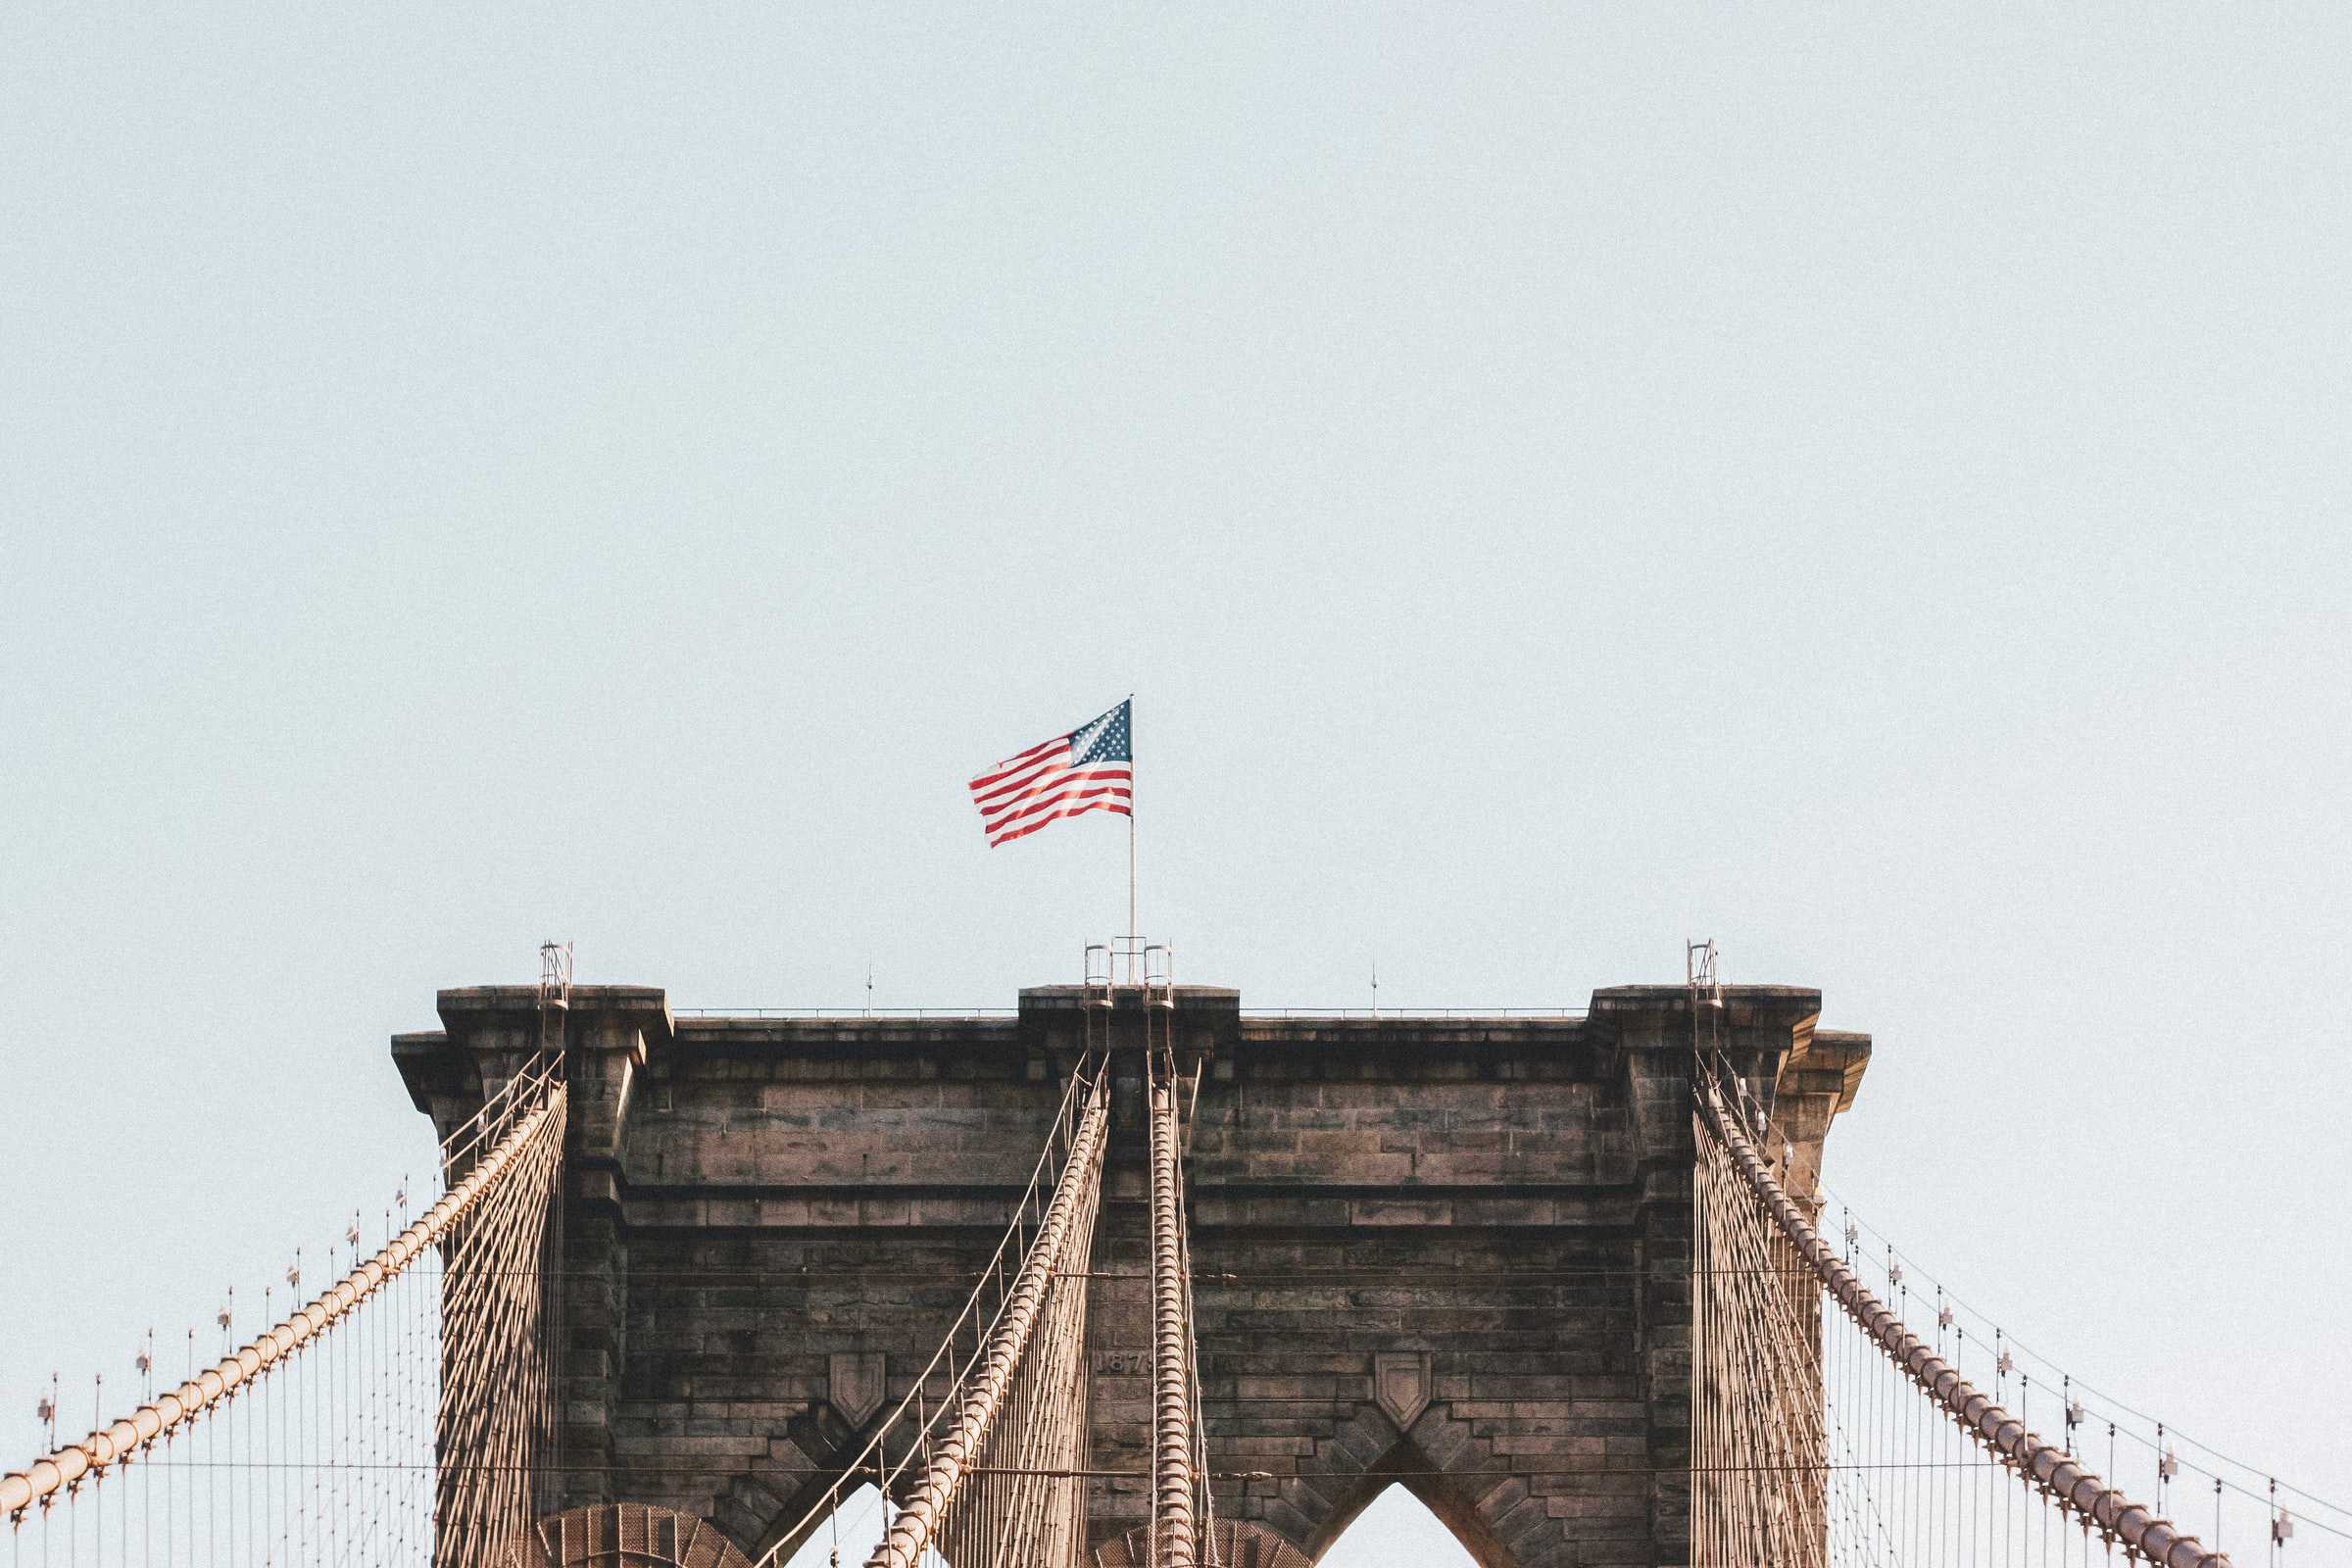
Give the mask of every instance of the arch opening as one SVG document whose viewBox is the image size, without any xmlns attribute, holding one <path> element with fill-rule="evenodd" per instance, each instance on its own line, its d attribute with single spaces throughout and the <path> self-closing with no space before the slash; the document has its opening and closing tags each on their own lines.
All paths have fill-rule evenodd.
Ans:
<svg viewBox="0 0 2352 1568">
<path fill-rule="evenodd" d="M 1318 1568 L 1391 1568 L 1399 1563 L 1413 1563 L 1418 1568 L 1481 1568 L 1480 1561 L 1445 1520 L 1401 1482 L 1393 1482 L 1384 1489 L 1353 1518 L 1318 1559 Z"/>
</svg>

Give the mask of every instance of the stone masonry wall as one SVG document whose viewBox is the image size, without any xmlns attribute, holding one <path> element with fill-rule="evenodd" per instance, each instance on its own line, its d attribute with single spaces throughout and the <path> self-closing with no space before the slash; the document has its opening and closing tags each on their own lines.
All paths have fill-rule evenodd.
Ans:
<svg viewBox="0 0 2352 1568">
<path fill-rule="evenodd" d="M 1202 1076 L 1189 1128 L 1188 1171 L 1204 1419 L 1220 1515 L 1274 1532 L 1312 1560 L 1389 1484 L 1411 1488 L 1488 1568 L 1674 1564 L 1687 1561 L 1690 1176 L 1689 993 L 1667 987 L 1602 991 L 1585 1019 L 1250 1018 L 1229 990 L 1180 990 L 1177 1040 Z M 586 986 L 574 994 L 568 1057 L 574 1097 L 565 1223 L 563 1503 L 643 1500 L 710 1519 L 755 1558 L 816 1498 L 931 1353 L 996 1244 L 1051 1122 L 1079 1045 L 1079 999 L 1071 987 L 1024 991 L 1017 1018 L 673 1019 L 658 990 Z M 1092 1528 L 1102 1544 L 1144 1521 L 1150 1434 L 1140 1054 L 1121 1054 L 1091 1320 L 1094 1467 L 1125 1476 L 1093 1482 Z M 1816 1031 L 1817 992 L 1734 987 L 1708 1036 L 1800 1132 L 1790 1164 L 1809 1184 L 1831 1117 L 1852 1100 L 1868 1039 Z M 413 1097 L 445 1126 L 463 1118 L 537 1036 L 528 987 L 442 993 L 444 1030 L 394 1041 Z"/>
</svg>

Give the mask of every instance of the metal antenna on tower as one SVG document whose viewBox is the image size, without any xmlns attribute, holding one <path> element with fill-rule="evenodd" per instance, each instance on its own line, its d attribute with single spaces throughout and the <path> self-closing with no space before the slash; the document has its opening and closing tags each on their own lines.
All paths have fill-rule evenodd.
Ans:
<svg viewBox="0 0 2352 1568">
<path fill-rule="evenodd" d="M 1719 974 L 1719 953 L 1712 938 L 1701 941 L 1687 941 L 1686 967 L 1687 984 L 1692 992 L 1694 999 L 1709 1006 L 1720 1007 L 1723 1004 L 1722 987 Z"/>
<path fill-rule="evenodd" d="M 538 1004 L 541 1033 L 540 1047 L 542 1051 L 562 1051 L 573 978 L 573 943 L 558 943 L 551 939 L 542 943 L 540 950 L 541 966 L 538 987 Z"/>
<path fill-rule="evenodd" d="M 1705 1046 L 1720 1049 L 1724 997 L 1719 968 L 1719 954 L 1714 940 L 1692 941 L 1686 940 L 1686 983 L 1689 990 L 1692 1049 L 1695 1054 L 1702 1050 L 1700 1017 L 1703 1011 L 1707 1019 Z"/>
</svg>

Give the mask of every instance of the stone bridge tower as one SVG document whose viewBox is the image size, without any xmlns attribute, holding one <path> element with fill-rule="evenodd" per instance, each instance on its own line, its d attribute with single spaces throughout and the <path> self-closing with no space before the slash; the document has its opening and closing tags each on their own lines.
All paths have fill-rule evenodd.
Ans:
<svg viewBox="0 0 2352 1568">
<path fill-rule="evenodd" d="M 1487 1568 L 1648 1568 L 1687 1561 L 1690 1360 L 1693 993 L 1675 986 L 1605 989 L 1582 1017 L 1251 1015 L 1231 989 L 1178 988 L 1178 1049 L 1203 1064 L 1187 1153 L 1204 1431 L 1215 1489 L 1241 1566 L 1311 1563 L 1388 1484 L 1409 1487 Z M 571 995 L 562 1366 L 564 1504 L 575 1509 L 650 1504 L 678 1540 L 711 1527 L 756 1559 L 811 1506 L 936 1348 L 1021 1193 L 1080 1045 L 1079 988 L 1033 988 L 1003 1017 L 675 1017 L 658 988 L 581 985 Z M 1151 1448 L 1141 1083 L 1122 1080 L 1094 1267 L 1092 1455 L 1092 1531 L 1105 1568 L 1127 1562 L 1123 1536 L 1145 1519 Z M 1820 1030 L 1815 990 L 1733 986 L 1703 1026 L 1786 1128 L 1790 1190 L 1810 1194 L 1829 1122 L 1851 1102 L 1870 1051 L 1868 1037 Z M 445 1128 L 466 1117 L 540 1038 L 534 987 L 442 991 L 442 1030 L 395 1037 L 392 1052 L 416 1103 Z"/>
</svg>

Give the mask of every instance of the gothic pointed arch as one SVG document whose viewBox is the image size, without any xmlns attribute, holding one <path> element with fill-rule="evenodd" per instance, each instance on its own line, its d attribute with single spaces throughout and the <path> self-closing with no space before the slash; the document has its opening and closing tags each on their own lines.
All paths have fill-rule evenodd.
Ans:
<svg viewBox="0 0 2352 1568">
<path fill-rule="evenodd" d="M 1452 1527 L 1441 1519 L 1400 1481 L 1380 1492 L 1325 1552 L 1317 1568 L 1391 1568 L 1397 1563 L 1411 1563 L 1416 1568 L 1474 1568 L 1474 1559 Z"/>
<path fill-rule="evenodd" d="M 1402 1485 L 1443 1522 L 1481 1568 L 1574 1568 L 1578 1562 L 1562 1520 L 1550 1515 L 1546 1502 L 1472 1421 L 1455 1417 L 1448 1402 L 1434 1400 L 1418 1411 L 1408 1430 L 1400 1433 L 1390 1411 L 1375 1403 L 1361 1404 L 1298 1460 L 1298 1475 L 1282 1480 L 1262 1518 L 1298 1544 L 1310 1561 L 1318 1560 L 1373 1500 L 1392 1484 Z"/>
<path fill-rule="evenodd" d="M 844 1497 L 857 1488 L 848 1471 L 862 1456 L 868 1429 L 879 1419 L 870 1413 L 862 1426 L 850 1423 L 829 1402 L 814 1403 L 769 1437 L 766 1463 L 733 1477 L 716 1500 L 712 1517 L 757 1553 L 780 1549 L 780 1556 L 789 1558 L 825 1515 L 828 1495 L 838 1492 Z"/>
</svg>

